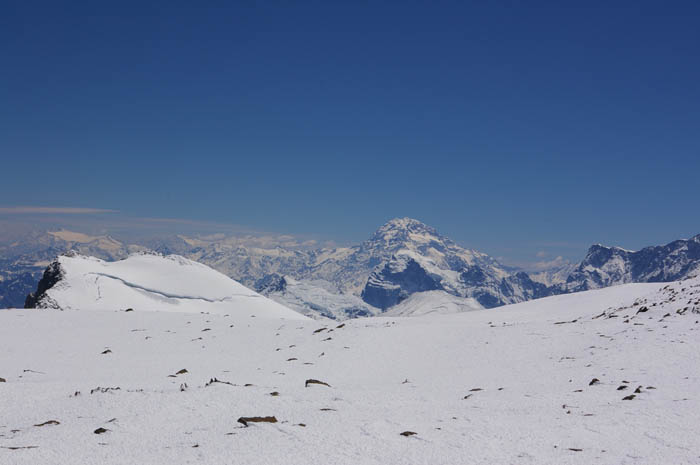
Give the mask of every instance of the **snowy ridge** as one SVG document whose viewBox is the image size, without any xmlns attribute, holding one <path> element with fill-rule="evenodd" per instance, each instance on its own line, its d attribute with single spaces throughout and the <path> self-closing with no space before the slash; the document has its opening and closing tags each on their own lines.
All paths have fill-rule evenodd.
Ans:
<svg viewBox="0 0 700 465">
<path fill-rule="evenodd" d="M 71 253 L 59 257 L 48 270 L 53 270 L 53 283 L 39 295 L 35 296 L 34 306 L 41 308 L 104 310 L 132 309 L 145 310 L 190 312 L 244 312 L 248 315 L 291 318 L 304 318 L 295 312 L 250 290 L 220 273 L 204 265 L 177 255 L 164 256 L 150 253 L 134 254 L 123 260 L 108 262 L 97 258 Z"/>
</svg>

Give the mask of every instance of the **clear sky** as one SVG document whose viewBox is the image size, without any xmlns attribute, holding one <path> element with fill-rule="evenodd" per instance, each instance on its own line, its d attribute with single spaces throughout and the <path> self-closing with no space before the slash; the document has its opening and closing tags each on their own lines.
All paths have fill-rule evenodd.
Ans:
<svg viewBox="0 0 700 465">
<path fill-rule="evenodd" d="M 410 216 L 423 220 L 464 245 L 519 260 L 558 255 L 580 258 L 589 243 L 599 242 L 635 248 L 700 234 L 700 2 L 467 2 L 325 2 L 4 2 L 0 19 L 0 206 L 52 206 L 117 210 L 133 217 L 162 217 L 237 224 L 262 230 L 299 234 L 313 233 L 343 241 L 359 241 L 392 216 Z"/>
</svg>

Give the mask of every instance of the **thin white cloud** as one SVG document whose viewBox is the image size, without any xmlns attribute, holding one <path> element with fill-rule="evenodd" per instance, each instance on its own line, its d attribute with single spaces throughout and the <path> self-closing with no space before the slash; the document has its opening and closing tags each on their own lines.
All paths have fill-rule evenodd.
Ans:
<svg viewBox="0 0 700 465">
<path fill-rule="evenodd" d="M 534 271 L 542 271 L 554 268 L 558 268 L 570 265 L 570 262 L 561 256 L 558 256 L 552 260 L 546 261 L 540 261 L 536 262 L 531 265 L 531 269 Z"/>
<path fill-rule="evenodd" d="M 561 256 L 558 256 L 551 260 L 534 261 L 530 262 L 516 261 L 512 261 L 505 257 L 496 257 L 501 263 L 521 269 L 530 272 L 537 272 L 550 270 L 569 266 L 573 263 L 571 261 Z"/>
<path fill-rule="evenodd" d="M 0 214 L 86 214 L 109 213 L 116 213 L 117 210 L 91 208 L 69 207 L 51 207 L 29 206 L 13 206 L 11 207 L 0 207 Z"/>
</svg>

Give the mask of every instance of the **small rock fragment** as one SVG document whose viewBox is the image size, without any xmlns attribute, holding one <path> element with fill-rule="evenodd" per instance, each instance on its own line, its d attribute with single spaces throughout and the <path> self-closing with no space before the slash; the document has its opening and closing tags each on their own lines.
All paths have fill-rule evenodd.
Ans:
<svg viewBox="0 0 700 465">
<path fill-rule="evenodd" d="M 305 383 L 305 387 L 307 387 L 312 384 L 316 384 L 325 386 L 330 387 L 331 387 L 330 384 L 324 382 L 319 380 L 313 379 L 307 379 Z"/>
<path fill-rule="evenodd" d="M 36 427 L 40 427 L 48 425 L 59 425 L 60 423 L 59 421 L 55 420 L 49 420 L 42 423 L 33 425 Z"/>
<path fill-rule="evenodd" d="M 249 423 L 257 423 L 261 422 L 268 423 L 277 423 L 276 417 L 272 416 L 266 416 L 264 417 L 240 417 L 237 421 L 247 427 Z"/>
</svg>

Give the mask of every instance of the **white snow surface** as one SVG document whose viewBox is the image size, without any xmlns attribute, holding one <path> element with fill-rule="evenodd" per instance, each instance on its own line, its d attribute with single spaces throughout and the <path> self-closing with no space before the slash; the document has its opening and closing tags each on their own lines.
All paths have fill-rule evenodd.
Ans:
<svg viewBox="0 0 700 465">
<path fill-rule="evenodd" d="M 392 307 L 381 315 L 394 317 L 403 316 L 422 316 L 436 314 L 449 314 L 475 310 L 479 310 L 484 308 L 479 302 L 472 298 L 465 298 L 452 295 L 444 291 L 426 291 L 413 294 L 408 298 L 402 302 Z"/>
<path fill-rule="evenodd" d="M 114 310 L 132 308 L 138 310 L 223 313 L 236 312 L 263 317 L 301 319 L 305 317 L 247 288 L 226 276 L 204 265 L 180 256 L 139 253 L 122 260 L 110 262 L 95 258 L 75 254 L 60 256 L 58 260 L 64 273 L 64 278 L 46 293 L 51 305 L 63 309 L 100 310 Z"/>
<path fill-rule="evenodd" d="M 327 326 L 317 321 L 256 318 L 238 311 L 228 314 L 103 310 L 1 310 L 0 316 L 0 405 L 0 463 L 5 465 L 80 464 L 431 464 L 700 464 L 700 390 L 700 314 L 700 279 L 669 284 L 633 284 L 547 298 L 493 309 L 417 318 L 365 318 Z M 274 416 L 278 423 L 237 423 L 238 417 Z M 331 386 L 304 383 L 309 379 L 324 381 Z"/>
</svg>

